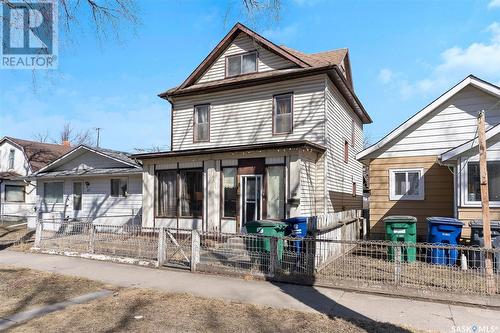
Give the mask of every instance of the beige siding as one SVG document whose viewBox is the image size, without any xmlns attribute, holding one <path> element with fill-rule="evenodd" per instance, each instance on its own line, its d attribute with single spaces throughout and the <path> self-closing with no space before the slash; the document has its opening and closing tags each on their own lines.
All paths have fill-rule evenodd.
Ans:
<svg viewBox="0 0 500 333">
<path fill-rule="evenodd" d="M 328 211 L 342 209 L 342 207 L 351 207 L 361 205 L 362 190 L 363 178 L 362 180 L 363 168 L 362 163 L 356 160 L 355 156 L 363 147 L 363 126 L 360 120 L 355 114 L 332 82 L 328 78 L 326 88 L 326 118 L 327 148 L 328 148 L 326 165 L 327 169 L 327 184 L 328 196 L 330 200 Z M 346 139 L 349 144 L 349 156 L 347 164 L 344 160 L 344 142 Z M 356 182 L 356 199 L 352 195 L 352 183 Z M 352 145 L 351 127 L 354 119 L 354 144 Z M 342 200 L 340 204 L 331 200 Z"/>
<path fill-rule="evenodd" d="M 318 75 L 310 77 L 262 85 L 254 87 L 180 98 L 174 99 L 173 124 L 173 150 L 179 150 L 214 147 L 299 140 L 308 140 L 318 143 L 323 143 L 324 137 L 324 75 Z M 288 92 L 294 92 L 293 133 L 285 135 L 273 135 L 272 124 L 273 95 Z M 193 105 L 210 103 L 210 142 L 193 143 Z"/>
<path fill-rule="evenodd" d="M 494 106 L 498 99 L 472 86 L 467 86 L 440 106 L 429 115 L 418 122 L 404 133 L 400 137 L 380 151 L 377 156 L 382 157 L 411 156 L 438 155 L 467 141 L 473 139 L 476 132 L 477 120 L 477 115 L 480 110 L 487 110 L 486 119 L 488 127 L 500 123 L 500 105 Z"/>
<path fill-rule="evenodd" d="M 371 232 L 374 237 L 382 237 L 384 233 L 383 218 L 390 215 L 409 215 L 414 216 L 418 219 L 417 234 L 419 238 L 425 237 L 426 233 L 426 218 L 430 216 L 444 216 L 453 217 L 454 212 L 453 207 L 453 176 L 450 170 L 446 167 L 438 165 L 436 156 L 409 157 L 395 158 L 381 158 L 371 161 L 370 166 L 370 187 L 371 191 L 370 202 L 370 220 Z M 424 180 L 425 196 L 424 200 L 405 200 L 393 201 L 389 200 L 389 169 L 399 169 L 410 168 L 424 168 Z"/>
<path fill-rule="evenodd" d="M 258 71 L 261 72 L 279 69 L 296 67 L 295 64 L 263 48 L 258 44 L 254 40 L 244 33 L 240 33 L 238 36 L 198 80 L 197 83 L 200 83 L 217 80 L 224 79 L 225 75 L 226 57 L 228 56 L 258 50 Z"/>
</svg>

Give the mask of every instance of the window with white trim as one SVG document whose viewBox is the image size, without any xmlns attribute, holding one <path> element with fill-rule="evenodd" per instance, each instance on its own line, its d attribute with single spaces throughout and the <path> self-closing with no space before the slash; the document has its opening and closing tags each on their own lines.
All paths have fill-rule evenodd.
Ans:
<svg viewBox="0 0 500 333">
<path fill-rule="evenodd" d="M 14 169 L 15 154 L 15 150 L 13 149 L 12 148 L 9 152 L 8 165 L 8 169 L 10 170 Z"/>
<path fill-rule="evenodd" d="M 63 202 L 63 198 L 64 184 L 63 182 L 46 182 L 48 183 L 44 183 L 44 202 L 47 203 L 61 203 Z"/>
<path fill-rule="evenodd" d="M 5 201 L 8 202 L 25 202 L 25 186 L 13 185 L 5 185 Z"/>
<path fill-rule="evenodd" d="M 292 133 L 293 129 L 293 93 L 285 94 L 274 96 L 273 119 L 273 134 L 281 134 Z"/>
<path fill-rule="evenodd" d="M 467 162 L 467 202 L 480 202 L 481 200 L 480 179 L 479 162 Z M 500 202 L 500 161 L 487 161 L 488 185 L 489 198 L 490 202 Z"/>
<path fill-rule="evenodd" d="M 250 73 L 257 72 L 257 51 L 231 56 L 226 57 L 227 64 L 226 62 L 226 77 L 236 76 L 238 75 Z"/>
<path fill-rule="evenodd" d="M 209 141 L 210 137 L 210 122 L 209 118 L 210 106 L 211 105 L 206 104 L 202 105 L 198 105 L 194 107 L 194 142 L 200 142 Z"/>
<path fill-rule="evenodd" d="M 390 200 L 424 200 L 424 168 L 416 168 L 412 169 L 389 169 L 389 188 L 390 192 L 389 194 Z"/>
</svg>

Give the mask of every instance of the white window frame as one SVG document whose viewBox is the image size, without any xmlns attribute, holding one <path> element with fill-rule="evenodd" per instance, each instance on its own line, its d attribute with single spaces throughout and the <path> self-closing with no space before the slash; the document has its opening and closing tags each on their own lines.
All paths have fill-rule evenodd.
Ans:
<svg viewBox="0 0 500 333">
<path fill-rule="evenodd" d="M 129 196 L 129 181 L 128 177 L 114 177 L 109 179 L 110 192 L 110 197 L 113 198 L 125 198 Z M 119 180 L 120 184 L 119 185 L 119 191 L 118 195 L 112 195 L 112 181 L 114 180 Z M 122 189 L 123 185 L 121 184 L 126 184 L 127 189 L 124 194 L 122 191 Z"/>
<path fill-rule="evenodd" d="M 475 156 L 471 158 L 462 158 L 460 162 L 462 171 L 460 176 L 460 180 L 461 185 L 460 187 L 460 191 L 462 195 L 462 202 L 464 207 L 482 207 L 482 201 L 475 201 L 469 200 L 468 189 L 468 166 L 469 162 L 474 162 L 479 163 L 479 156 Z M 488 156 L 487 162 L 500 162 L 500 157 L 496 153 L 492 153 L 493 156 Z M 500 207 L 500 201 L 489 201 L 490 207 L 494 207 L 496 208 Z"/>
<path fill-rule="evenodd" d="M 16 203 L 25 203 L 26 201 L 26 186 L 22 185 L 12 184 L 7 184 L 9 183 L 5 184 L 4 189 L 5 202 Z M 13 187 L 23 188 L 23 199 L 21 200 L 8 200 L 8 190 L 6 189 Z"/>
<path fill-rule="evenodd" d="M 248 52 L 226 56 L 226 62 L 225 66 L 226 70 L 225 75 L 226 78 L 239 76 L 240 75 L 250 74 L 253 73 L 257 73 L 258 71 L 259 55 L 257 51 L 252 51 Z M 255 65 L 255 70 L 253 71 L 243 73 L 243 57 L 251 54 L 255 54 L 255 60 L 256 58 Z M 229 59 L 231 58 L 235 58 L 237 57 L 241 58 L 240 59 L 240 70 L 238 74 L 229 75 Z"/>
<path fill-rule="evenodd" d="M 63 204 L 65 200 L 65 182 L 63 181 L 56 180 L 54 181 L 45 181 L 43 184 L 43 202 L 46 204 Z M 55 202 L 49 201 L 47 201 L 46 192 L 46 184 L 50 184 L 48 183 L 61 183 L 62 185 L 63 190 L 62 193 L 62 198 L 60 202 L 56 200 Z"/>
<path fill-rule="evenodd" d="M 406 168 L 402 169 L 389 169 L 389 200 L 413 200 L 415 201 L 420 200 L 424 200 L 425 196 L 425 178 L 424 180 L 425 175 L 424 168 Z M 406 172 L 406 181 L 407 187 L 406 191 L 408 191 L 408 172 L 419 172 L 419 195 L 395 195 L 395 173 L 401 173 Z"/>
<path fill-rule="evenodd" d="M 294 94 L 293 92 L 289 92 L 287 93 L 279 94 L 273 96 L 273 110 L 272 118 L 273 116 L 272 124 L 273 128 L 272 130 L 273 136 L 276 135 L 284 135 L 293 134 L 294 126 Z M 289 115 L 290 119 L 291 125 L 290 131 L 280 132 L 276 131 L 277 127 L 278 116 L 279 118 L 277 111 L 277 99 L 279 99 L 280 98 L 290 98 L 290 111 Z M 282 114 L 281 117 L 288 114 Z"/>
<path fill-rule="evenodd" d="M 210 142 L 210 123 L 211 105 L 209 104 L 199 104 L 194 106 L 193 117 L 193 141 L 194 143 L 203 142 Z M 205 123 L 199 123 L 198 120 L 198 109 L 204 107 L 206 107 L 208 111 L 207 116 L 207 122 Z M 208 129 L 207 133 L 208 137 L 204 139 L 200 139 L 198 136 L 199 132 L 198 131 L 198 126 L 201 125 L 207 125 Z"/>
<path fill-rule="evenodd" d="M 8 168 L 9 170 L 13 170 L 15 167 L 15 149 L 11 149 L 9 150 L 8 163 Z"/>
</svg>

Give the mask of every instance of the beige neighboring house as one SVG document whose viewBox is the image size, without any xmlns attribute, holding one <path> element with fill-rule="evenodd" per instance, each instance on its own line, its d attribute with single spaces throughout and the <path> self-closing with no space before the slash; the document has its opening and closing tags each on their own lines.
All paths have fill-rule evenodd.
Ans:
<svg viewBox="0 0 500 333">
<path fill-rule="evenodd" d="M 8 137 L 3 137 L 0 141 L 0 217 L 18 220 L 31 215 L 35 215 L 36 195 L 36 182 L 32 181 L 28 181 L 23 178 L 43 167 L 66 152 L 70 149 L 69 145 L 50 144 Z"/>
<path fill-rule="evenodd" d="M 370 202 L 370 221 L 372 237 L 382 237 L 384 232 L 382 219 L 389 215 L 412 215 L 418 218 L 418 235 L 421 240 L 426 236 L 426 217 L 433 216 L 455 217 L 465 222 L 481 218 L 477 137 L 477 117 L 480 110 L 485 110 L 487 131 L 489 187 L 492 219 L 500 219 L 500 87 L 470 75 L 435 100 L 372 146 L 364 150 L 357 155 L 358 160 L 369 166 Z M 469 231 L 467 227 L 463 234 L 467 236 Z"/>
<path fill-rule="evenodd" d="M 159 95 L 171 104 L 171 151 L 149 153 L 134 155 L 143 162 L 143 226 L 164 226 L 233 232 L 239 232 L 248 221 L 259 219 L 280 219 L 302 215 L 308 216 L 353 208 L 362 208 L 363 178 L 362 164 L 354 158 L 363 146 L 363 125 L 372 121 L 354 92 L 348 49 L 344 49 L 308 54 L 283 46 L 278 46 L 242 25 L 237 23 L 195 70 L 178 86 Z"/>
</svg>

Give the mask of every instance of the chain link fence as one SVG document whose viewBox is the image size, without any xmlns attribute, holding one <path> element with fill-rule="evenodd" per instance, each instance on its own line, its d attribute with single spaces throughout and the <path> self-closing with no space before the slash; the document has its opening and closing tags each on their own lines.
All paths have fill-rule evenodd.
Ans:
<svg viewBox="0 0 500 333">
<path fill-rule="evenodd" d="M 337 239 L 339 235 L 351 234 L 350 228 L 358 228 L 358 223 L 339 224 L 338 229 L 343 230 L 332 234 L 333 227 L 327 232 L 336 237 L 321 237 L 291 238 L 270 237 L 257 234 L 228 234 L 186 229 L 156 228 L 122 225 L 118 226 L 98 225 L 86 222 L 38 222 L 35 246 L 45 252 L 58 253 L 71 252 L 146 260 L 159 266 L 170 266 L 215 273 L 250 275 L 272 280 L 311 284 L 316 283 L 335 286 L 347 284 L 361 288 L 374 286 L 390 294 L 396 287 L 420 291 L 434 291 L 467 294 L 498 294 L 500 290 L 500 249 L 487 250 L 479 247 L 442 245 L 419 243 L 395 243 L 384 241 L 370 241 Z M 494 274 L 486 274 L 484 260 L 488 252 L 493 256 Z"/>
</svg>

